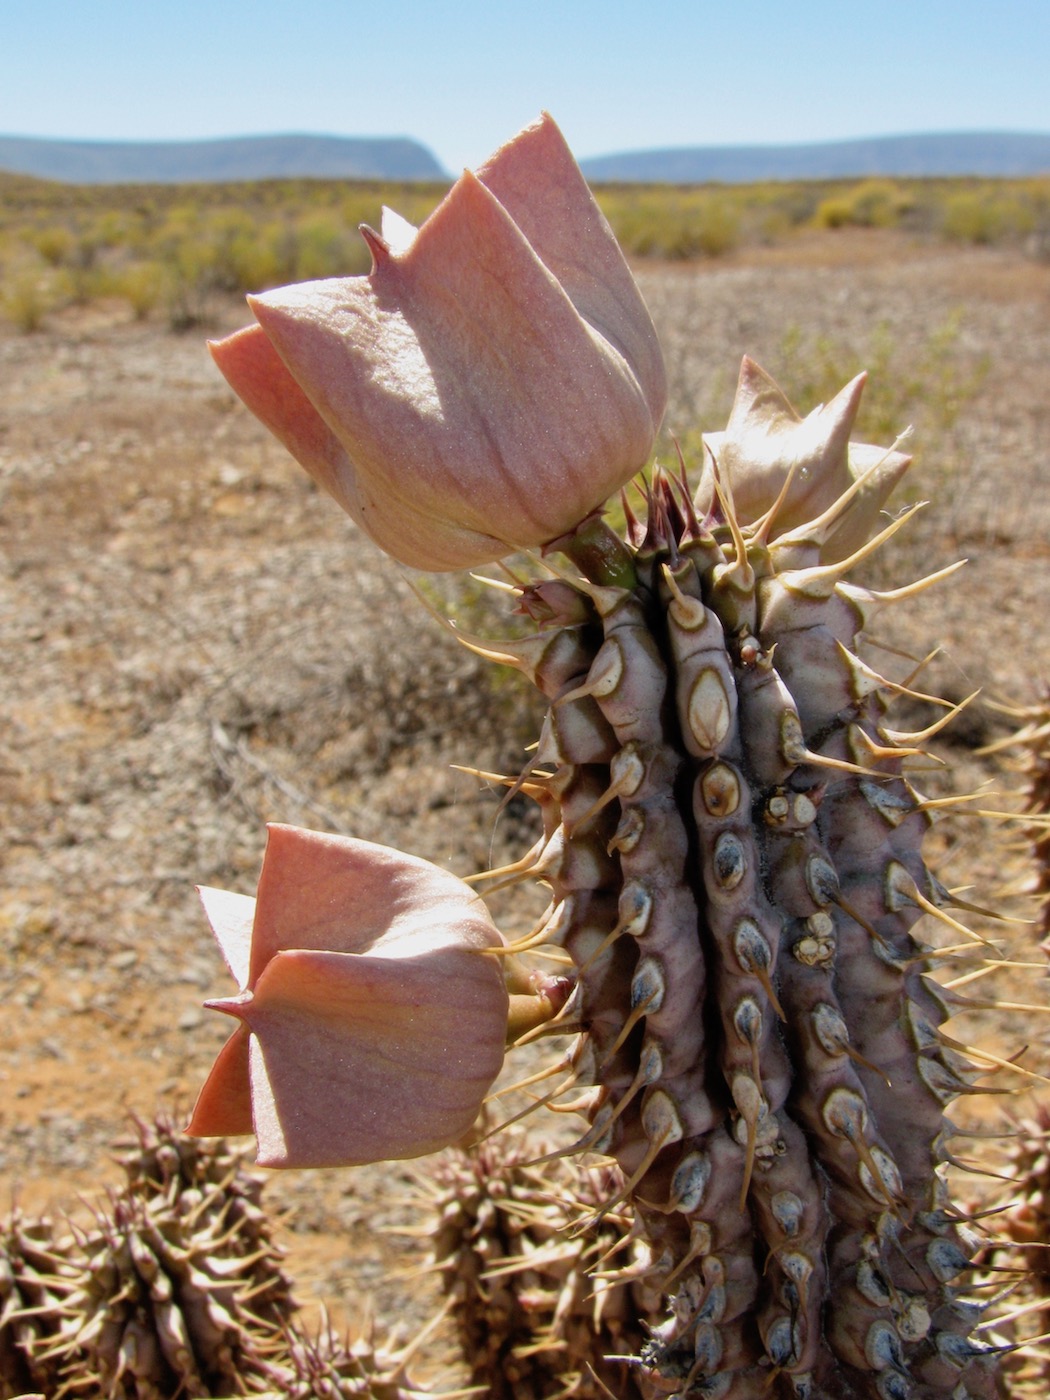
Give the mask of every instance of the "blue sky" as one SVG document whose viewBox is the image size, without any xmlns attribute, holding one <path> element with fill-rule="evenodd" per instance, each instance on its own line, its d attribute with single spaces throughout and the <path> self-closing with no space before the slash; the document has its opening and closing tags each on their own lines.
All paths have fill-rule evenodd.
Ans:
<svg viewBox="0 0 1050 1400">
<path fill-rule="evenodd" d="M 172 139 L 291 131 L 414 136 L 428 145 L 451 173 L 476 163 L 544 107 L 553 113 L 579 156 L 663 146 L 811 141 L 918 131 L 974 129 L 1050 131 L 1050 0 L 884 0 L 879 4 L 828 3 L 824 0 L 528 0 L 251 0 L 0 0 L 0 133 L 107 139 Z"/>
</svg>

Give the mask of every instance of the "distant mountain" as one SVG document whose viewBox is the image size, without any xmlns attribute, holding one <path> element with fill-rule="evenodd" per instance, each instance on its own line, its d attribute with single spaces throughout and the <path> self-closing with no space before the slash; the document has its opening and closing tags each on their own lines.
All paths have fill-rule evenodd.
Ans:
<svg viewBox="0 0 1050 1400">
<path fill-rule="evenodd" d="M 172 142 L 83 141 L 0 135 L 0 170 L 70 183 L 181 183 L 300 177 L 446 181 L 450 177 L 427 147 L 410 138 L 357 138 L 301 133 Z M 812 144 L 683 147 L 619 153 L 581 160 L 582 171 L 591 181 L 686 184 L 711 182 L 742 183 L 766 180 L 857 178 L 874 175 L 907 177 L 964 176 L 1018 177 L 1050 173 L 1050 133 L 961 132 L 891 136 Z"/>
<path fill-rule="evenodd" d="M 285 177 L 364 178 L 399 180 L 448 180 L 447 174 L 427 148 L 410 138 L 358 138 L 302 134 L 279 135 L 172 142 L 123 142 L 64 140 L 19 136 L 0 136 L 0 169 L 75 184 L 217 182 Z"/>
<path fill-rule="evenodd" d="M 585 175 L 594 182 L 691 183 L 717 182 L 740 183 L 759 181 L 879 176 L 918 177 L 953 176 L 1018 177 L 1050 173 L 1050 134 L 998 132 L 964 132 L 891 136 L 823 143 L 791 145 L 703 146 L 631 152 L 591 158 L 580 162 Z"/>
</svg>

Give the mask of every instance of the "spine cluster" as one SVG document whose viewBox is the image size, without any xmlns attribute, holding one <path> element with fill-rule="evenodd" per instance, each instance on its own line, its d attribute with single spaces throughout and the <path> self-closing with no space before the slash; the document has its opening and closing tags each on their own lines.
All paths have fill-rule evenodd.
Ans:
<svg viewBox="0 0 1050 1400">
<path fill-rule="evenodd" d="M 576 991 L 563 1017 L 582 1027 L 570 1055 L 574 1083 L 591 1083 L 584 1102 L 590 1124 L 576 1146 L 615 1158 L 624 1184 L 593 1212 L 596 1220 L 628 1199 L 650 1250 L 649 1282 L 663 1289 L 670 1309 L 639 1358 L 645 1394 L 711 1400 L 976 1398 L 999 1394 L 993 1355 L 970 1338 L 976 1312 L 962 1295 L 975 1244 L 946 1199 L 941 1169 L 952 1131 L 944 1111 L 956 1096 L 976 1091 L 974 1068 L 949 1046 L 940 1028 L 949 1011 L 930 973 L 937 953 L 912 932 L 924 912 L 948 918 L 949 896 L 923 864 L 922 841 L 930 820 L 904 769 L 922 739 L 889 730 L 885 702 L 895 689 L 858 656 L 858 635 L 889 596 L 847 582 L 849 570 L 880 541 L 856 546 L 863 478 L 805 521 L 783 531 L 777 516 L 796 475 L 784 465 L 781 496 L 741 519 L 725 483 L 702 518 L 681 484 L 658 475 L 650 487 L 647 526 L 629 520 L 627 545 L 567 549 L 581 573 L 523 587 L 522 608 L 541 625 L 514 655 L 551 702 L 533 768 L 523 786 L 540 801 L 546 828 L 530 867 L 553 891 L 553 912 L 541 938 L 566 950 L 576 967 Z M 742 439 L 766 463 L 776 441 L 758 431 Z"/>
</svg>

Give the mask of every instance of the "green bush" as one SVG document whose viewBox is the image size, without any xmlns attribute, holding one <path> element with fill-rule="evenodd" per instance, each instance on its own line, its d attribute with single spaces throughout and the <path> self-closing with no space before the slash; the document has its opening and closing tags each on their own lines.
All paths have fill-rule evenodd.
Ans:
<svg viewBox="0 0 1050 1400">
<path fill-rule="evenodd" d="M 74 244 L 74 236 L 70 229 L 61 225 L 51 225 L 37 232 L 31 240 L 36 251 L 44 261 L 53 267 L 61 266 L 70 258 Z"/>
<path fill-rule="evenodd" d="M 41 329 L 46 314 L 55 306 L 55 297 L 46 279 L 35 270 L 25 269 L 4 280 L 3 289 L 0 295 L 0 309 L 5 317 L 22 333 L 31 333 Z"/>
<path fill-rule="evenodd" d="M 944 202 L 941 227 L 945 236 L 951 239 L 981 245 L 991 245 L 1025 236 L 1033 232 L 1037 226 L 1039 215 L 1039 204 L 1036 200 L 1023 198 L 1018 192 L 990 187 L 951 193 Z"/>
<path fill-rule="evenodd" d="M 216 273 L 209 249 L 188 242 L 178 245 L 164 262 L 163 296 L 170 328 L 179 332 L 190 330 L 206 324 L 212 317 L 212 300 L 216 287 Z"/>
<path fill-rule="evenodd" d="M 114 294 L 127 300 L 137 321 L 145 321 L 160 302 L 166 286 L 164 272 L 158 264 L 151 262 L 133 262 L 112 276 L 111 285 Z"/>
<path fill-rule="evenodd" d="M 740 220 L 728 199 L 712 197 L 696 208 L 669 251 L 672 257 L 691 257 L 698 254 L 708 257 L 718 257 L 730 252 L 738 245 L 740 238 Z"/>
<path fill-rule="evenodd" d="M 872 228 L 890 228 L 898 225 L 902 217 L 913 205 L 914 199 L 895 183 L 887 180 L 868 179 L 849 190 L 838 193 L 822 200 L 816 209 L 814 220 L 819 227 L 834 228 L 853 226 Z"/>
<path fill-rule="evenodd" d="M 741 223 L 738 209 L 739 195 L 728 190 L 660 189 L 637 193 L 626 190 L 600 193 L 599 199 L 617 237 L 626 252 L 632 256 L 677 259 L 721 256 L 738 246 L 741 238 Z"/>
<path fill-rule="evenodd" d="M 371 265 L 371 257 L 367 245 L 356 229 L 331 216 L 316 216 L 303 221 L 292 233 L 294 280 L 307 280 L 368 273 Z"/>
</svg>

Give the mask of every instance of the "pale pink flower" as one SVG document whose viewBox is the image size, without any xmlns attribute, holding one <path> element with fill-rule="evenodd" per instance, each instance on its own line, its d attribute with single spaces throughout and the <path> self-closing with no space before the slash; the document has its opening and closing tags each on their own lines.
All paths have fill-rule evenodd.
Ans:
<svg viewBox="0 0 1050 1400">
<path fill-rule="evenodd" d="M 701 515 L 713 507 L 716 497 L 712 460 L 717 462 L 720 478 L 731 494 L 734 509 L 741 523 L 752 523 L 770 509 L 791 475 L 785 498 L 779 504 L 771 534 L 775 538 L 814 520 L 863 479 L 843 520 L 826 535 L 822 555 L 827 561 L 844 558 L 862 545 L 874 530 L 884 503 L 912 461 L 899 451 L 849 441 L 867 375 L 858 375 L 828 402 L 801 418 L 774 380 L 745 355 L 728 425 L 724 431 L 703 435 L 709 454 L 693 504 Z"/>
<path fill-rule="evenodd" d="M 654 328 L 628 266 L 555 123 L 546 115 L 506 144 L 476 173 L 466 172 L 419 230 L 385 210 L 381 235 L 363 228 L 374 259 L 370 275 L 304 283 L 248 299 L 259 323 L 211 346 L 215 360 L 235 391 L 319 483 L 383 549 L 405 564 L 437 571 L 471 566 L 563 536 L 645 465 L 666 404 L 665 372 Z"/>
<path fill-rule="evenodd" d="M 481 900 L 459 878 L 422 860 L 369 842 L 272 825 L 256 898 L 202 888 L 203 905 L 241 992 L 205 1004 L 237 1018 L 239 1024 L 216 1061 L 193 1111 L 189 1132 L 202 1136 L 256 1133 L 259 1163 L 274 1167 L 335 1166 L 422 1155 L 454 1143 L 470 1128 L 503 1060 L 509 1000 L 499 960 L 480 951 L 502 943 Z"/>
</svg>

